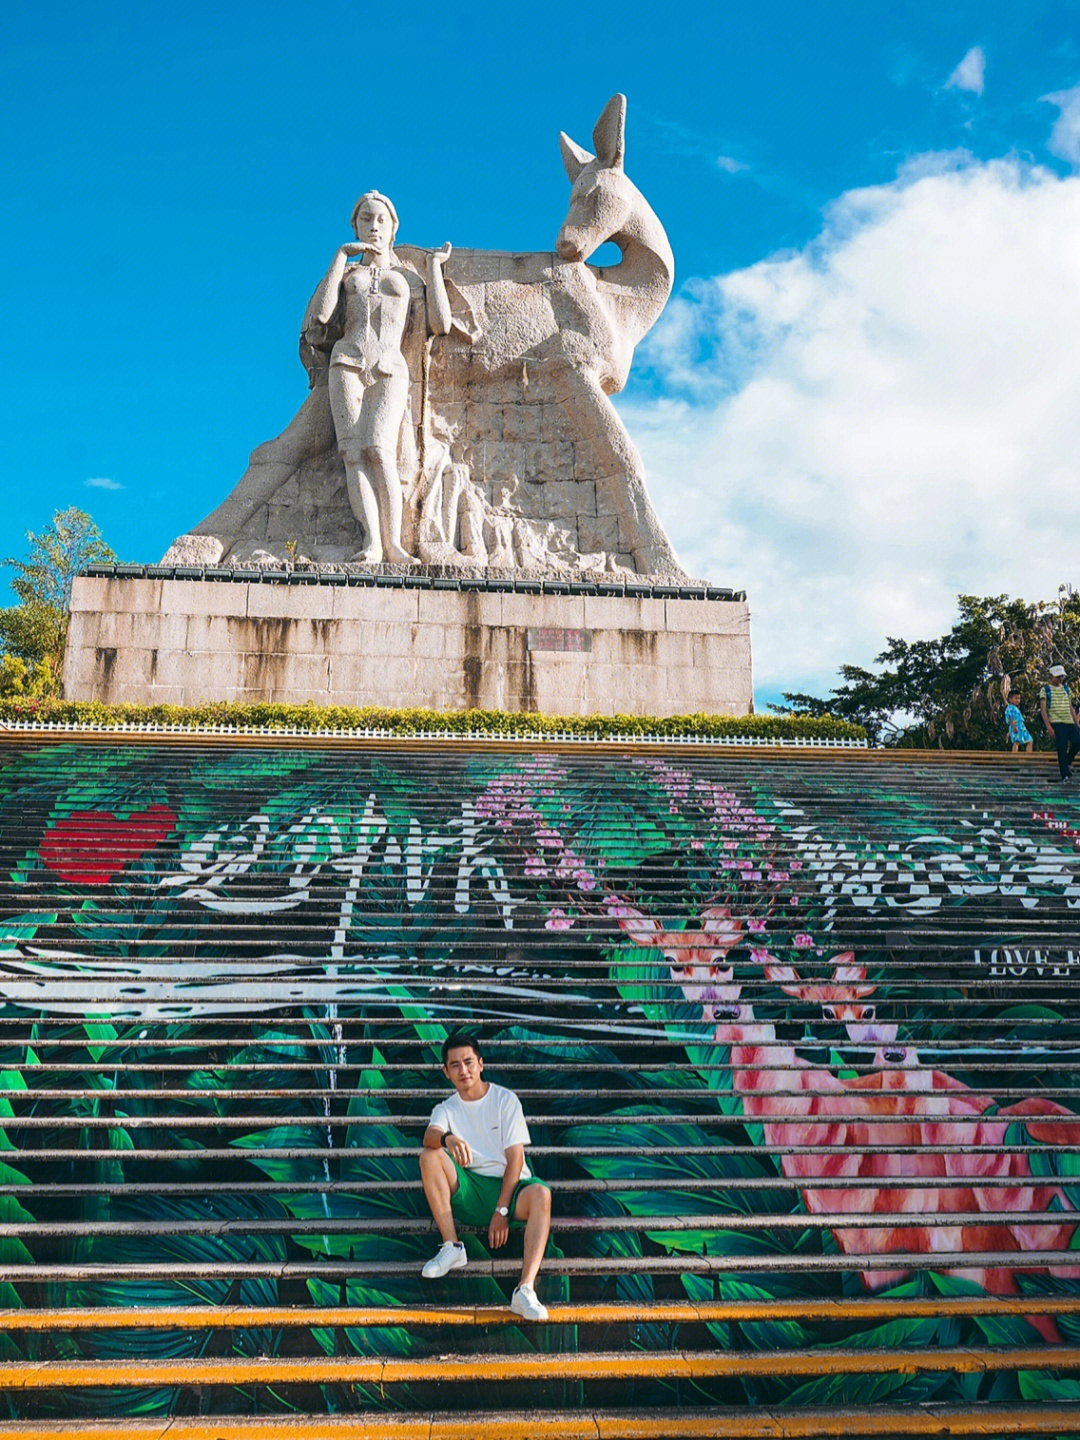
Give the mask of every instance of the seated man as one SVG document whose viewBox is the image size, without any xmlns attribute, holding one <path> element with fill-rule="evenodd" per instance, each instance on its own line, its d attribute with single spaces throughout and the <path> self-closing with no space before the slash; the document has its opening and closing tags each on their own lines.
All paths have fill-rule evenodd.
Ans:
<svg viewBox="0 0 1080 1440">
<path fill-rule="evenodd" d="M 530 1138 L 520 1102 L 513 1092 L 483 1080 L 484 1064 L 477 1039 L 460 1033 L 447 1038 L 442 1047 L 443 1071 L 456 1093 L 434 1107 L 424 1138 L 420 1167 L 425 1195 L 444 1244 L 422 1270 L 424 1278 L 438 1278 L 467 1264 L 466 1250 L 458 1239 L 455 1222 L 487 1227 L 489 1245 L 496 1250 L 506 1243 L 511 1218 L 525 1224 L 522 1273 L 511 1300 L 511 1309 L 524 1319 L 545 1321 L 549 1315 L 533 1289 L 550 1231 L 551 1197 L 549 1189 L 532 1175 L 523 1154 Z"/>
</svg>

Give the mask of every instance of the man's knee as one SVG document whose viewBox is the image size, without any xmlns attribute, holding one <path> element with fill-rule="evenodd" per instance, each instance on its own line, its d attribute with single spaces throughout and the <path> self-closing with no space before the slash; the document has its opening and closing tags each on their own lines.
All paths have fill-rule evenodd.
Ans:
<svg viewBox="0 0 1080 1440">
<path fill-rule="evenodd" d="M 425 1146 L 420 1152 L 419 1163 L 422 1175 L 435 1174 L 444 1169 L 442 1152 Z"/>
<path fill-rule="evenodd" d="M 524 1218 L 531 1218 L 534 1214 L 546 1218 L 550 1218 L 551 1212 L 551 1190 L 545 1185 L 537 1183 L 526 1186 L 522 1194 Z"/>
<path fill-rule="evenodd" d="M 452 1159 L 445 1151 L 424 1147 L 420 1153 L 420 1170 L 422 1179 L 425 1184 L 441 1176 L 445 1181 L 452 1196 L 456 1193 L 459 1187 L 457 1171 Z"/>
</svg>

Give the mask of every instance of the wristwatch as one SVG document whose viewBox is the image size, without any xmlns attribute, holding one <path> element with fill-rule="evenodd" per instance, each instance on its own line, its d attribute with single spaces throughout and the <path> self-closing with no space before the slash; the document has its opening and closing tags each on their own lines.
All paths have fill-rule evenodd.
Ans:
<svg viewBox="0 0 1080 1440">
<path fill-rule="evenodd" d="M 500 1205 L 495 1208 L 495 1213 L 504 1217 L 505 1218 L 509 1216 L 509 1207 Z"/>
</svg>

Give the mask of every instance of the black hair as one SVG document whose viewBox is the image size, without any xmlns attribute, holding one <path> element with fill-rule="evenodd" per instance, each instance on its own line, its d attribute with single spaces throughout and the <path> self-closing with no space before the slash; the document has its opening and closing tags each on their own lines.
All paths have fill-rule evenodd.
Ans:
<svg viewBox="0 0 1080 1440">
<path fill-rule="evenodd" d="M 457 1031 L 448 1036 L 442 1045 L 442 1060 L 444 1067 L 447 1063 L 449 1051 L 453 1049 L 471 1047 L 479 1060 L 483 1058 L 480 1042 L 474 1034 L 464 1031 Z"/>
</svg>

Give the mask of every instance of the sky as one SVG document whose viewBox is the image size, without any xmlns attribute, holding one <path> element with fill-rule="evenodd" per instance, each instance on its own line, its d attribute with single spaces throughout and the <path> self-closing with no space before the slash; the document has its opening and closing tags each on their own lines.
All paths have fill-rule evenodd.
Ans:
<svg viewBox="0 0 1080 1440">
<path fill-rule="evenodd" d="M 6 479 L 0 517 L 0 555 L 24 555 L 25 537 L 69 504 L 88 510 L 122 560 L 151 563 L 233 489 L 253 448 L 283 430 L 307 393 L 295 346 L 303 308 L 347 230 L 355 195 L 374 187 L 394 197 L 404 242 L 514 250 L 551 249 L 569 196 L 557 142 L 562 129 L 583 145 L 611 93 L 628 95 L 626 169 L 665 224 L 676 258 L 676 288 L 616 403 L 646 462 L 651 498 L 689 574 L 749 594 L 758 707 L 791 690 L 826 693 L 841 663 L 869 664 L 891 635 L 917 640 L 949 629 L 960 592 L 1050 599 L 1078 575 L 1080 403 L 1080 0 L 672 0 L 583 9 L 488 3 L 375 7 L 337 2 L 40 3 L 6 7 L 0 26 L 3 194 L 0 283 L 9 339 L 0 359 L 0 446 Z"/>
</svg>

